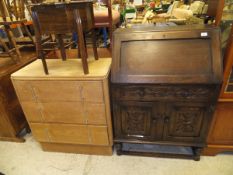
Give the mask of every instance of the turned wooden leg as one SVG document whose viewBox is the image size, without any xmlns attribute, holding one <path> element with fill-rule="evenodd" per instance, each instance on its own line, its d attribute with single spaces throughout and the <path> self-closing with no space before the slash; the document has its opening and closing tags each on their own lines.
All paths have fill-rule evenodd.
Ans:
<svg viewBox="0 0 233 175">
<path fill-rule="evenodd" d="M 93 49 L 95 60 L 98 60 L 98 55 L 96 43 L 96 36 L 95 29 L 92 29 L 92 39 Z"/>
<path fill-rule="evenodd" d="M 82 24 L 80 15 L 79 10 L 75 10 L 74 13 L 74 14 L 76 21 L 77 26 L 78 40 L 79 42 L 78 43 L 80 48 L 81 54 L 82 63 L 84 74 L 88 74 L 89 72 L 88 65 L 87 61 L 86 48 L 84 40 L 83 33 Z"/>
<path fill-rule="evenodd" d="M 22 58 L 22 57 L 20 53 L 19 49 L 16 43 L 16 41 L 12 32 L 10 28 L 11 27 L 7 25 L 5 26 L 7 37 L 8 35 L 9 41 L 15 49 L 16 54 L 19 62 L 23 60 L 21 60 Z"/>
<path fill-rule="evenodd" d="M 113 30 L 111 25 L 108 29 L 109 29 L 109 34 L 110 46 L 110 50 L 112 54 L 112 32 Z"/>
<path fill-rule="evenodd" d="M 59 45 L 59 47 L 61 54 L 62 60 L 65 61 L 66 59 L 66 52 L 63 39 L 61 34 L 58 34 L 57 37 Z"/>
<path fill-rule="evenodd" d="M 17 58 L 16 60 L 14 55 L 5 43 L 6 42 L 2 41 L 1 37 L 0 39 L 0 45 L 2 45 L 2 46 L 7 53 L 16 64 L 17 60 Z"/>
<path fill-rule="evenodd" d="M 80 47 L 79 40 L 77 40 L 77 44 L 78 52 L 78 58 L 81 58 L 81 51 Z"/>
<path fill-rule="evenodd" d="M 47 65 L 43 51 L 41 41 L 42 43 L 41 38 L 41 36 L 35 36 L 37 37 L 36 48 L 37 52 L 37 56 L 40 60 L 41 59 L 43 66 L 43 67 L 45 74 L 49 74 L 48 70 Z"/>
<path fill-rule="evenodd" d="M 84 43 L 85 49 L 85 54 L 87 59 L 88 57 L 88 55 L 87 49 L 86 45 L 87 47 L 85 35 L 83 32 Z"/>
<path fill-rule="evenodd" d="M 34 46 L 36 47 L 36 44 L 30 32 L 27 27 L 23 22 L 22 25 L 22 26 L 25 31 L 27 35 L 31 40 Z"/>
</svg>

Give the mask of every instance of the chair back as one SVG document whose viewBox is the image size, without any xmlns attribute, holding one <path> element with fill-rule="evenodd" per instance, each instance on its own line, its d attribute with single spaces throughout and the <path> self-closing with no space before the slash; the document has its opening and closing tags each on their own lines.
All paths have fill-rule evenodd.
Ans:
<svg viewBox="0 0 233 175">
<path fill-rule="evenodd" d="M 108 9 L 108 17 L 109 25 L 112 26 L 112 5 L 111 0 L 97 0 L 97 2 L 101 4 L 106 6 Z"/>
<path fill-rule="evenodd" d="M 3 19 L 3 21 L 6 21 L 6 17 L 9 17 L 10 16 L 5 2 L 4 0 L 0 0 L 0 15 Z"/>
<path fill-rule="evenodd" d="M 21 20 L 25 18 L 25 0 L 11 0 L 13 1 L 7 0 L 3 0 L 1 1 L 5 1 L 5 3 L 6 7 L 9 12 L 9 16 L 10 16 L 12 20 L 14 16 L 16 20 Z"/>
</svg>

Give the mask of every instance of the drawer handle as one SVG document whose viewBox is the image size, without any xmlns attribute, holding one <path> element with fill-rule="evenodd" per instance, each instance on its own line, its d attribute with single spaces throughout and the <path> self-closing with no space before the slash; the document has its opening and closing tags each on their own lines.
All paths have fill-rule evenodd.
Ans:
<svg viewBox="0 0 233 175">
<path fill-rule="evenodd" d="M 170 118 L 167 116 L 164 118 L 164 122 L 167 123 L 168 123 Z"/>
<path fill-rule="evenodd" d="M 188 92 L 184 92 L 180 95 L 182 95 L 182 97 L 187 97 L 191 94 Z"/>
<path fill-rule="evenodd" d="M 144 97 L 145 95 L 145 91 L 143 90 L 141 91 L 139 91 L 139 95 L 140 97 Z"/>
</svg>

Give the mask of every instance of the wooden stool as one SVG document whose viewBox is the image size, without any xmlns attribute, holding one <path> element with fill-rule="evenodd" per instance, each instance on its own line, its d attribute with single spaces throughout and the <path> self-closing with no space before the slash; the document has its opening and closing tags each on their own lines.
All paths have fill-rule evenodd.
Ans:
<svg viewBox="0 0 233 175">
<path fill-rule="evenodd" d="M 35 4 L 31 5 L 32 17 L 35 28 L 36 40 L 38 58 L 42 59 L 45 74 L 48 74 L 48 70 L 41 42 L 42 35 L 46 34 L 50 35 L 52 34 L 56 35 L 59 43 L 59 47 L 61 51 L 62 59 L 66 61 L 66 56 L 64 44 L 62 37 L 64 34 L 77 32 L 78 36 L 78 52 L 81 56 L 84 74 L 89 74 L 87 59 L 87 52 L 83 34 L 83 31 L 87 32 L 92 31 L 93 49 L 96 61 L 98 58 L 94 28 L 94 22 L 93 9 L 92 4 L 93 4 L 92 0 L 84 0 L 80 1 L 66 3 L 40 4 Z"/>
</svg>

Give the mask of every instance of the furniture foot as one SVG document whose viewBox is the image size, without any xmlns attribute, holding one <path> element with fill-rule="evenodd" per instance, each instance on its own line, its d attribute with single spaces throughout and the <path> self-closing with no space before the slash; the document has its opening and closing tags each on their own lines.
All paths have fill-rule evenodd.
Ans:
<svg viewBox="0 0 233 175">
<path fill-rule="evenodd" d="M 193 149 L 194 157 L 192 158 L 196 161 L 199 161 L 200 160 L 200 156 L 202 151 L 202 148 L 198 148 L 194 147 Z"/>
<path fill-rule="evenodd" d="M 115 143 L 116 152 L 118 156 L 122 155 L 122 149 L 121 151 L 122 147 L 122 144 L 121 143 L 117 143 L 116 145 Z"/>
</svg>

